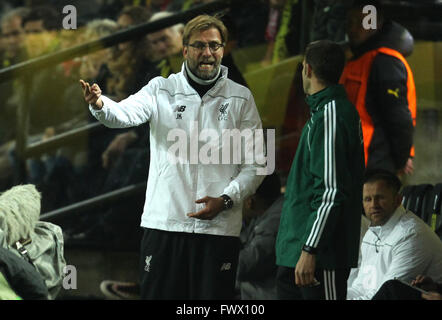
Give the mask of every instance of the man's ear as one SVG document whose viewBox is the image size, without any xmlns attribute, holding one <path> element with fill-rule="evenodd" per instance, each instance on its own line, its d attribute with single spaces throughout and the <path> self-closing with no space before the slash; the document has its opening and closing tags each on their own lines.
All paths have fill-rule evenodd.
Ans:
<svg viewBox="0 0 442 320">
<path fill-rule="evenodd" d="M 313 70 L 312 72 L 312 68 L 310 64 L 306 63 L 305 64 L 305 73 L 308 78 L 311 78 L 312 74 Z"/>
<path fill-rule="evenodd" d="M 183 45 L 183 47 L 182 51 L 184 59 L 187 59 L 187 55 L 188 47 L 185 45 Z"/>
</svg>

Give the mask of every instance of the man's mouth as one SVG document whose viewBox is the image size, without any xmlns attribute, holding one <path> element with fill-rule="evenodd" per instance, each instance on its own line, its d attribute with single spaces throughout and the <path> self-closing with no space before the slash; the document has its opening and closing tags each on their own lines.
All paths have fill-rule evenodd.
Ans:
<svg viewBox="0 0 442 320">
<path fill-rule="evenodd" d="M 213 68 L 214 64 L 214 62 L 213 62 L 203 61 L 205 62 L 200 62 L 199 65 L 200 68 L 203 69 L 208 69 Z"/>
</svg>

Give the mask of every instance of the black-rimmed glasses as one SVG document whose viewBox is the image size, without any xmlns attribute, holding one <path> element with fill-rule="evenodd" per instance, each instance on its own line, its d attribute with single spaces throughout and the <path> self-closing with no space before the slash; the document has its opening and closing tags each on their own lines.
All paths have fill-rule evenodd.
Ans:
<svg viewBox="0 0 442 320">
<path fill-rule="evenodd" d="M 188 46 L 190 46 L 201 52 L 203 52 L 208 46 L 210 50 L 213 53 L 217 52 L 221 47 L 225 47 L 223 46 L 225 45 L 217 42 L 204 43 L 204 42 L 197 41 L 191 44 L 188 44 Z"/>
</svg>

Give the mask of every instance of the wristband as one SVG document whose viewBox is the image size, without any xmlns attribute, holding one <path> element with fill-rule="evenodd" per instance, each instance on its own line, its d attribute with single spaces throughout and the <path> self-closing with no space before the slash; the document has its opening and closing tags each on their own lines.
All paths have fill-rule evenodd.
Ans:
<svg viewBox="0 0 442 320">
<path fill-rule="evenodd" d="M 302 250 L 310 254 L 316 254 L 317 250 L 316 248 L 306 245 L 305 244 L 302 248 Z"/>
</svg>

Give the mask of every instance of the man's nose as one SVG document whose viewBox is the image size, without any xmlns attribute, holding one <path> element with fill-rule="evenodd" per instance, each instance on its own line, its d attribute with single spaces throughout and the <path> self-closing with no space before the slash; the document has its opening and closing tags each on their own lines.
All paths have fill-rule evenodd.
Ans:
<svg viewBox="0 0 442 320">
<path fill-rule="evenodd" d="M 166 50 L 167 48 L 167 43 L 165 42 L 159 42 L 157 45 L 159 50 Z"/>
<path fill-rule="evenodd" d="M 211 56 L 212 54 L 212 53 L 209 46 L 207 45 L 206 45 L 203 50 L 202 52 L 203 56 Z"/>
<path fill-rule="evenodd" d="M 379 207 L 379 200 L 377 199 L 373 199 L 370 204 L 370 206 L 375 208 Z"/>
</svg>

